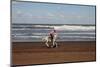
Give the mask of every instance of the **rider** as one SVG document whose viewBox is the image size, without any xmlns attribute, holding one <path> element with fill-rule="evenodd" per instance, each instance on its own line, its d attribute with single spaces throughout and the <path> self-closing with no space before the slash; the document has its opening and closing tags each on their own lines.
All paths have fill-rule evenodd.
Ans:
<svg viewBox="0 0 100 67">
<path fill-rule="evenodd" d="M 51 39 L 51 42 L 53 40 L 55 33 L 56 35 L 56 30 L 54 29 L 51 31 L 50 31 L 49 35 Z"/>
</svg>

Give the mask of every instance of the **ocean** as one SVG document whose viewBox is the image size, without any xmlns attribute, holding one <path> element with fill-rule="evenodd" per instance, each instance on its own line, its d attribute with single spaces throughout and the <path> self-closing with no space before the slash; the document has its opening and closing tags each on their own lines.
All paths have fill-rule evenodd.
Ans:
<svg viewBox="0 0 100 67">
<path fill-rule="evenodd" d="M 81 25 L 77 24 L 78 25 L 74 24 L 17 24 L 13 23 L 11 27 L 13 28 L 11 30 L 12 42 L 41 42 L 43 37 L 48 36 L 48 33 L 54 28 L 56 29 L 58 36 L 57 42 L 58 41 L 95 41 L 95 37 L 96 39 L 95 34 L 96 36 L 95 29 L 95 25 L 83 25 L 79 24 Z"/>
</svg>

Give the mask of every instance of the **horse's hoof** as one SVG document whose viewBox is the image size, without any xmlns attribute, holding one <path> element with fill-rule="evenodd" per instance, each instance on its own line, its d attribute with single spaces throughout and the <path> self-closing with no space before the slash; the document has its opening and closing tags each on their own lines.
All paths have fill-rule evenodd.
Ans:
<svg viewBox="0 0 100 67">
<path fill-rule="evenodd" d="M 55 45 L 53 46 L 51 47 L 54 48 L 57 46 Z"/>
<path fill-rule="evenodd" d="M 50 46 L 47 46 L 47 48 L 50 48 Z"/>
<path fill-rule="evenodd" d="M 53 48 L 53 46 L 50 47 Z"/>
</svg>

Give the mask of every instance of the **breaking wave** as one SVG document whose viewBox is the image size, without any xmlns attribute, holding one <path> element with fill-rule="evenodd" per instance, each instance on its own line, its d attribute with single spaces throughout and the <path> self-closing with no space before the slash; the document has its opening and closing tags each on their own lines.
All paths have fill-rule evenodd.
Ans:
<svg viewBox="0 0 100 67">
<path fill-rule="evenodd" d="M 87 26 L 83 25 L 85 26 L 80 25 L 74 26 L 76 25 L 66 25 L 56 26 L 44 25 L 36 25 L 33 27 L 40 27 L 53 28 L 57 30 L 79 30 L 83 31 L 81 30 L 86 31 L 91 30 L 95 30 L 95 26 Z"/>
</svg>

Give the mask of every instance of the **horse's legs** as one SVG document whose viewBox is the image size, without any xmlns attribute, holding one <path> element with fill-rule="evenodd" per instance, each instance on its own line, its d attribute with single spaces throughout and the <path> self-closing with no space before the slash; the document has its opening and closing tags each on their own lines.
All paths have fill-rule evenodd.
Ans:
<svg viewBox="0 0 100 67">
<path fill-rule="evenodd" d="M 53 49 L 53 43 L 54 45 L 53 39 L 51 39 L 51 46 Z"/>
<path fill-rule="evenodd" d="M 52 46 L 50 47 L 54 48 L 52 47 L 57 47 L 57 44 L 55 40 L 53 38 L 52 40 L 51 43 L 52 41 Z"/>
<path fill-rule="evenodd" d="M 46 43 L 45 43 L 48 48 L 49 46 L 48 42 L 47 41 Z"/>
<path fill-rule="evenodd" d="M 55 46 L 58 47 L 56 40 L 55 42 Z"/>
<path fill-rule="evenodd" d="M 55 39 L 53 39 L 53 47 L 57 47 L 57 43 Z"/>
<path fill-rule="evenodd" d="M 53 38 L 53 47 L 55 44 L 55 42 Z"/>
<path fill-rule="evenodd" d="M 53 47 L 58 47 L 57 43 L 55 41 Z"/>
</svg>

